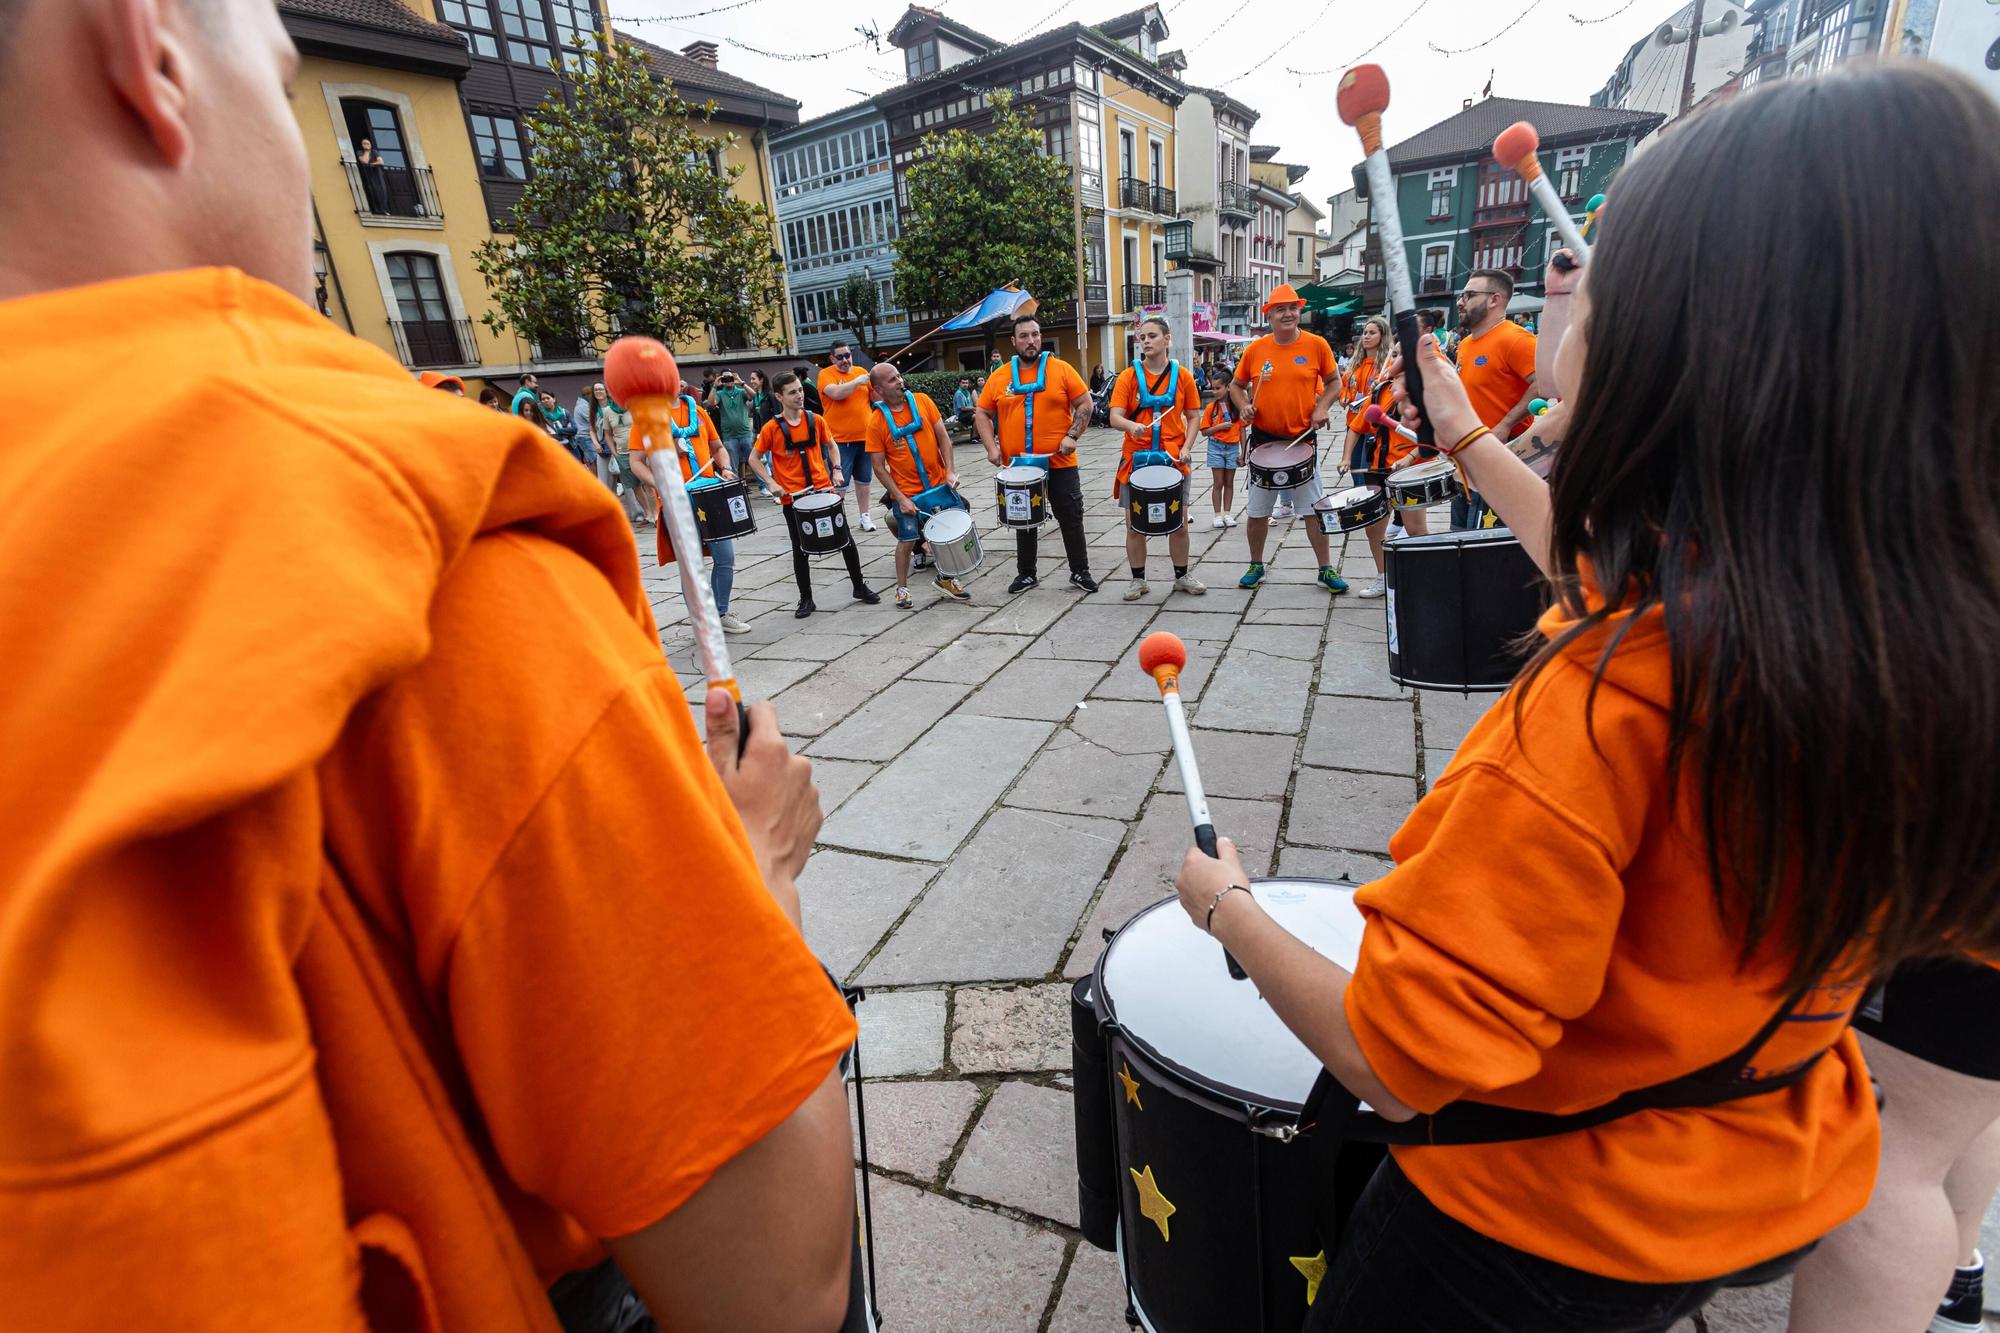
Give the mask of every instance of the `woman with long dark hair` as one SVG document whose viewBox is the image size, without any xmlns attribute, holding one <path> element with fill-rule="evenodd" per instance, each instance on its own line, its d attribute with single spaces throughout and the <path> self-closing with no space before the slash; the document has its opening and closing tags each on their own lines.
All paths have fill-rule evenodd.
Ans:
<svg viewBox="0 0 2000 1333">
<path fill-rule="evenodd" d="M 2000 108 L 1963 76 L 1930 65 L 1885 65 L 1778 83 L 1692 117 L 1619 174 L 1559 357 L 1574 414 L 1547 485 L 1483 427 L 1432 340 L 1421 343 L 1419 373 L 1436 436 L 1550 575 L 1556 602 L 1539 626 L 1546 643 L 1390 843 L 1396 868 L 1356 894 L 1368 922 L 1352 974 L 1279 929 L 1249 893 L 1239 857 L 1189 855 L 1177 884 L 1184 907 L 1239 959 L 1264 997 L 1346 1089 L 1410 1131 L 1363 1191 L 1313 1306 L 1308 1329 L 1664 1330 L 1723 1286 L 1769 1279 L 1866 1204 L 1878 1165 L 1875 1100 L 1849 1020 L 1868 984 L 1909 960 L 1960 953 L 2000 957 L 2000 781 L 2000 468 L 2000 225 L 1988 214 L 1939 216 L 1932 205 L 1943 182 L 1968 198 L 2000 198 Z M 1875 425 L 1899 422 L 1893 450 Z"/>
</svg>

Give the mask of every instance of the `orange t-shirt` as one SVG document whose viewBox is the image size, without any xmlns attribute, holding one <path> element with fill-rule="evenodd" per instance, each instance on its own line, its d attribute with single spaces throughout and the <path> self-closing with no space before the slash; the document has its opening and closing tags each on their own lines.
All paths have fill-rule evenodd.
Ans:
<svg viewBox="0 0 2000 1333">
<path fill-rule="evenodd" d="M 1032 395 L 1035 402 L 1034 437 L 1031 443 L 1025 442 L 1027 393 L 1017 394 L 1010 391 L 1013 360 L 1006 361 L 989 375 L 977 405 L 995 418 L 995 429 L 1004 460 L 1028 454 L 1053 454 L 1050 468 L 1076 467 L 1076 455 L 1058 452 L 1073 423 L 1072 406 L 1088 397 L 1088 387 L 1073 366 L 1050 353 L 1043 353 L 1045 371 L 1043 388 Z M 1023 387 L 1034 382 L 1033 366 L 1023 366 Z"/>
<path fill-rule="evenodd" d="M 1174 405 L 1160 419 L 1160 448 L 1171 455 L 1183 472 L 1188 472 L 1186 415 L 1200 411 L 1200 398 L 1191 373 L 1185 366 L 1178 368 L 1178 382 Z M 1154 410 L 1138 408 L 1138 375 L 1145 372 L 1142 362 L 1121 371 L 1111 390 L 1110 406 L 1128 418 L 1149 426 L 1155 419 Z M 1127 433 L 1122 444 L 1122 456 L 1114 478 L 1114 489 L 1129 480 L 1134 453 L 1153 450 L 1152 433 L 1150 429 L 1136 433 Z M 1148 387 L 1164 393 L 1167 389 L 1164 368 L 1157 381 L 1149 376 Z"/>
<path fill-rule="evenodd" d="M 1552 1113 L 1582 1110 L 1725 1059 L 1748 1044 L 1782 1005 L 1788 960 L 1769 948 L 1739 971 L 1740 935 L 1716 911 L 1691 764 L 1677 805 L 1665 788 L 1670 670 L 1665 620 L 1656 609 L 1625 638 L 1595 695 L 1594 739 L 1584 720 L 1603 629 L 1571 648 L 1528 687 L 1517 738 L 1514 694 L 1505 695 L 1468 735 L 1451 765 L 1390 842 L 1397 868 L 1356 894 L 1368 922 L 1344 1010 L 1372 1070 L 1399 1099 L 1424 1112 L 1460 1098 Z M 1879 1129 L 1869 1080 L 1846 1020 L 1862 991 L 1828 985 L 1810 994 L 1756 1060 L 1771 1071 L 1826 1049 L 1817 1067 L 1791 1087 L 1705 1108 L 1642 1112 L 1558 1137 L 1513 1143 L 1393 1149 L 1407 1175 L 1440 1210 L 1494 1240 L 1588 1272 L 1634 1282 L 1679 1282 L 1716 1276 L 1805 1245 L 1858 1212 L 1871 1194 Z M 1553 610 L 1541 622 L 1545 634 L 1564 628 Z"/>
<path fill-rule="evenodd" d="M 642 414 L 633 412 L 630 445 L 631 455 L 645 457 L 657 450 L 671 451 L 679 460 L 683 479 L 691 482 L 698 470 L 717 477 L 729 467 L 729 456 L 722 450 L 719 434 L 707 412 L 696 403 L 692 409 L 697 432 L 687 437 L 685 448 L 670 434 L 664 439 L 656 439 L 646 431 Z M 656 521 L 656 560 L 663 565 L 674 560 L 670 524 L 659 521 L 666 496 L 660 492 L 659 505 L 654 506 L 651 515 Z M 673 398 L 670 414 L 674 424 L 686 429 L 690 424 L 689 397 L 681 396 Z M 653 476 L 645 475 L 647 482 L 653 481 Z"/>
<path fill-rule="evenodd" d="M 1242 423 L 1227 395 L 1223 394 L 1216 397 L 1204 410 L 1198 426 L 1201 432 L 1219 443 L 1235 444 L 1241 441 Z"/>
<path fill-rule="evenodd" d="M 912 498 L 929 487 L 942 485 L 951 469 L 951 457 L 940 453 L 936 440 L 936 430 L 941 420 L 935 402 L 926 394 L 916 392 L 914 396 L 921 425 L 913 436 L 908 437 L 909 443 L 920 451 L 925 474 L 921 476 L 907 446 L 892 440 L 890 431 L 881 411 L 871 406 L 867 443 L 868 453 L 882 456 L 897 489 L 903 496 Z M 899 394 L 890 405 L 898 426 L 908 425 L 910 419 L 908 404 Z"/>
<path fill-rule="evenodd" d="M 1380 433 L 1386 438 L 1386 451 L 1382 451 L 1375 429 L 1366 422 L 1366 408 L 1371 405 L 1379 406 L 1394 418 L 1393 386 L 1385 384 L 1357 410 L 1349 414 L 1348 429 L 1355 437 L 1368 439 L 1368 469 L 1373 470 L 1393 470 L 1408 461 L 1416 446 L 1394 430 Z M 1350 402 L 1363 398 L 1379 369 L 1372 357 L 1362 357 L 1349 371 L 1344 381 L 1343 398 Z"/>
<path fill-rule="evenodd" d="M 829 469 L 833 439 L 824 417 L 808 412 L 796 426 L 788 424 L 782 414 L 773 418 L 764 425 L 753 447 L 753 452 L 769 455 L 770 469 L 782 492 L 781 498 L 787 506 L 791 501 L 790 492 L 833 485 Z"/>
<path fill-rule="evenodd" d="M 1523 398 L 1535 373 L 1536 336 L 1510 320 L 1502 319 L 1494 328 L 1481 335 L 1461 339 L 1458 350 L 1458 372 L 1474 410 L 1482 422 L 1492 428 Z M 1526 427 L 1525 417 L 1510 434 Z"/>
<path fill-rule="evenodd" d="M 190 270 L 0 301 L 0 338 L 56 406 L 19 424 L 1 458 L 0 616 L 18 646 L 0 664 L 0 963 L 0 1279 L 9 1327 L 352 1329 L 390 1326 L 376 1261 L 399 1253 L 446 1327 L 554 1333 L 545 1284 L 680 1206 L 726 1162 L 781 1123 L 822 1081 L 854 1032 L 849 1015 L 767 889 L 656 637 L 631 536 L 613 498 L 536 426 L 418 386 L 401 366 L 280 291 L 230 270 Z M 111 446 L 147 442 L 147 502 L 104 519 L 89 437 Z"/>
<path fill-rule="evenodd" d="M 1265 335 L 1250 343 L 1238 361 L 1234 378 L 1254 397 L 1255 417 L 1253 427 L 1269 434 L 1294 438 L 1311 428 L 1314 407 L 1327 382 L 1339 378 L 1339 364 L 1329 344 L 1317 334 L 1301 330 L 1291 344 L 1278 344 L 1275 335 Z M 1260 385 L 1256 383 L 1267 360 L 1272 368 L 1271 377 Z"/>
<path fill-rule="evenodd" d="M 866 439 L 869 419 L 873 414 L 866 385 L 843 399 L 834 399 L 825 392 L 829 386 L 867 379 L 869 372 L 858 367 L 851 367 L 845 374 L 834 367 L 827 367 L 818 372 L 817 383 L 825 419 L 835 441 L 839 443 L 859 443 Z"/>
</svg>

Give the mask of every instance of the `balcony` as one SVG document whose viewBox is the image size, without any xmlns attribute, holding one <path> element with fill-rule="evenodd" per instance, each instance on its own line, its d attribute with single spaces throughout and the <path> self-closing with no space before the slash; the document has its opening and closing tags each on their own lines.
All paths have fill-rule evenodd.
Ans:
<svg viewBox="0 0 2000 1333">
<path fill-rule="evenodd" d="M 539 333 L 532 344 L 537 362 L 566 362 L 594 359 L 598 356 L 595 331 L 579 330 L 575 332 L 555 331 Z"/>
<path fill-rule="evenodd" d="M 443 212 L 431 168 L 383 168 L 366 172 L 352 159 L 342 158 L 356 214 L 366 223 L 438 228 L 443 226 Z"/>
<path fill-rule="evenodd" d="M 1176 190 L 1156 185 L 1150 188 L 1150 212 L 1166 217 L 1174 217 L 1178 214 Z"/>
<path fill-rule="evenodd" d="M 1223 278 L 1219 285 L 1220 303 L 1225 305 L 1255 303 L 1259 295 L 1258 283 L 1255 278 L 1232 276 Z"/>
<path fill-rule="evenodd" d="M 1126 312 L 1136 312 L 1145 306 L 1163 306 L 1165 302 L 1165 289 L 1163 285 L 1125 283 L 1122 288 L 1123 307 Z"/>
<path fill-rule="evenodd" d="M 1119 208 L 1147 211 L 1150 207 L 1149 186 L 1145 181 L 1135 177 L 1125 176 L 1118 179 L 1118 192 Z"/>
<path fill-rule="evenodd" d="M 452 320 L 431 320 L 409 321 L 394 319 L 388 320 L 399 357 L 405 365 L 412 368 L 467 367 L 479 365 L 479 359 L 471 319 L 463 318 Z"/>
<path fill-rule="evenodd" d="M 1221 214 L 1238 216 L 1246 222 L 1255 217 L 1256 209 L 1253 187 L 1233 181 L 1224 181 L 1218 185 L 1218 210 Z"/>
</svg>

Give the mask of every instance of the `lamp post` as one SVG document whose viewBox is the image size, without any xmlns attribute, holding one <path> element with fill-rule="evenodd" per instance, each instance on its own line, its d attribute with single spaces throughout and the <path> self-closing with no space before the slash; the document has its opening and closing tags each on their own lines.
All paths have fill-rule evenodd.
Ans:
<svg viewBox="0 0 2000 1333">
<path fill-rule="evenodd" d="M 327 290 L 327 282 L 330 270 L 330 256 L 328 248 L 322 239 L 315 237 L 313 243 L 313 266 L 316 284 L 316 305 L 321 315 L 330 317 Z"/>
</svg>

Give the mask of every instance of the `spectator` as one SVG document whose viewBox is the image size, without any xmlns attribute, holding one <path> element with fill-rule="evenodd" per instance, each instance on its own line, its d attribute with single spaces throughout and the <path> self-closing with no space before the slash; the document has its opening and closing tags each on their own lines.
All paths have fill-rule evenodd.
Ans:
<svg viewBox="0 0 2000 1333">
<path fill-rule="evenodd" d="M 505 411 L 505 403 L 499 391 L 490 385 L 482 387 L 478 400 L 480 404 L 498 411 Z"/>
<path fill-rule="evenodd" d="M 364 138 L 358 142 L 356 162 L 369 212 L 376 214 L 388 214 L 389 205 L 386 163 L 370 139 Z"/>
<path fill-rule="evenodd" d="M 464 383 L 461 378 L 436 371 L 424 371 L 419 376 L 419 382 L 427 388 L 439 389 L 463 397 L 465 392 Z"/>
<path fill-rule="evenodd" d="M 586 468 L 594 472 L 596 468 L 596 445 L 593 407 L 590 390 L 586 388 L 577 398 L 571 410 L 571 418 L 577 430 L 572 445 L 573 450 Z"/>
<path fill-rule="evenodd" d="M 809 363 L 801 362 L 794 370 L 803 388 L 805 410 L 822 416 L 825 410 L 816 384 L 817 372 Z"/>
<path fill-rule="evenodd" d="M 539 401 L 551 432 L 567 451 L 574 453 L 576 428 L 567 411 L 561 407 L 553 393 L 548 391 L 539 391 Z"/>
<path fill-rule="evenodd" d="M 620 496 L 627 519 L 636 531 L 650 523 L 652 515 L 651 487 L 644 487 L 646 494 L 642 495 L 641 483 L 632 470 L 629 459 L 631 424 L 629 411 L 608 397 L 601 383 L 593 386 L 593 393 L 603 396 L 596 417 L 600 447 L 600 473 Z"/>
<path fill-rule="evenodd" d="M 953 411 L 960 425 L 969 429 L 977 403 L 977 394 L 973 387 L 972 380 L 970 376 L 961 376 L 953 398 Z"/>
<path fill-rule="evenodd" d="M 524 396 L 517 394 L 512 410 L 513 414 L 525 418 L 553 436 L 555 432 L 552 423 L 544 411 L 540 402 L 533 396 Z"/>
<path fill-rule="evenodd" d="M 596 381 L 589 389 L 583 415 L 590 421 L 594 445 L 592 467 L 601 482 L 616 495 L 619 490 L 619 480 L 614 458 L 610 446 L 610 440 L 604 429 L 602 413 L 611 404 L 603 381 Z"/>
<path fill-rule="evenodd" d="M 724 370 L 716 379 L 704 398 L 704 404 L 717 428 L 729 467 L 740 477 L 746 474 L 749 455 L 753 447 L 757 428 L 753 390 L 746 386 L 734 370 Z"/>
<path fill-rule="evenodd" d="M 1099 363 L 1093 369 L 1089 384 L 1092 400 L 1091 423 L 1096 426 L 1108 425 L 1109 403 L 1105 390 L 1107 379 L 1103 366 Z"/>
</svg>

